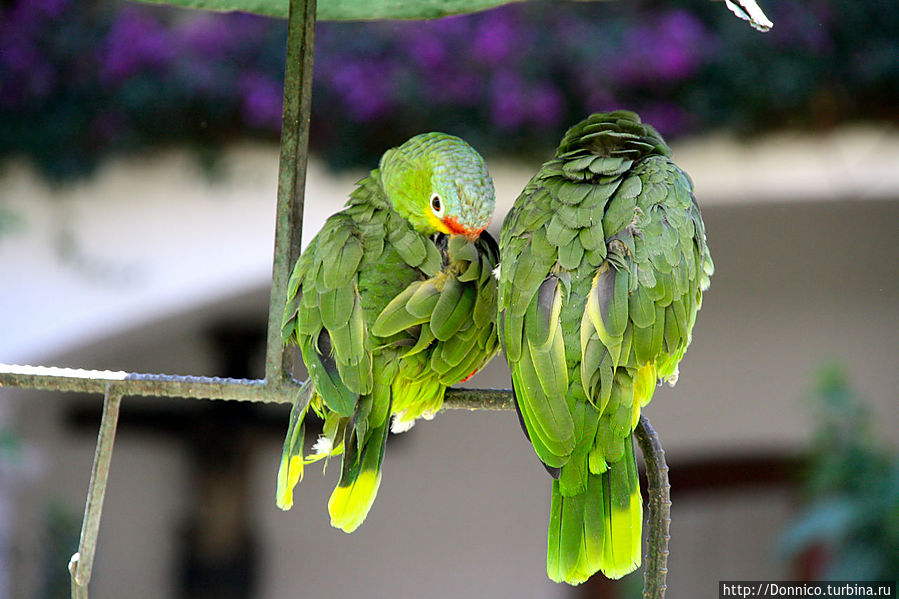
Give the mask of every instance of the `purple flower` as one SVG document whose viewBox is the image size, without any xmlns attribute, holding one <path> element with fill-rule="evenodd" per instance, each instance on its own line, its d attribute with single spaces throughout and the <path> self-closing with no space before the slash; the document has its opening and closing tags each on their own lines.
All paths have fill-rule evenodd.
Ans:
<svg viewBox="0 0 899 599">
<path fill-rule="evenodd" d="M 447 104 L 453 106 L 477 106 L 481 104 L 482 98 L 482 83 L 479 77 L 470 72 L 464 70 L 445 68 L 426 72 L 426 78 L 427 84 L 426 88 L 429 100 L 439 104 Z"/>
<path fill-rule="evenodd" d="M 685 79 L 693 73 L 697 65 L 694 55 L 690 50 L 672 40 L 663 39 L 658 46 L 659 51 L 658 60 L 652 69 L 647 69 L 654 72 L 656 78 L 668 81 L 675 81 Z"/>
<path fill-rule="evenodd" d="M 368 60 L 359 62 L 346 62 L 338 66 L 333 73 L 330 83 L 341 98 L 351 117 L 358 122 L 369 122 L 387 113 L 393 102 L 393 69 L 383 61 Z"/>
<path fill-rule="evenodd" d="M 4 106 L 22 106 L 32 99 L 41 98 L 52 93 L 58 81 L 57 70 L 53 65 L 41 52 L 36 42 L 21 31 L 7 30 L 0 30 L 0 94 Z"/>
<path fill-rule="evenodd" d="M 132 8 L 126 8 L 119 15 L 112 27 L 105 41 L 101 58 L 101 70 L 103 78 L 112 82 L 119 82 L 133 75 L 142 68 L 161 68 L 169 64 L 176 57 L 176 49 L 170 32 L 157 21 Z"/>
<path fill-rule="evenodd" d="M 442 68 L 445 62 L 446 56 L 446 50 L 442 41 L 439 37 L 427 32 L 421 31 L 411 36 L 407 41 L 408 47 L 408 51 L 414 61 L 427 70 L 437 70 Z"/>
<path fill-rule="evenodd" d="M 528 93 L 521 77 L 512 71 L 502 71 L 494 78 L 491 85 L 491 120 L 501 129 L 510 130 L 520 126 L 527 116 L 529 111 Z"/>
<path fill-rule="evenodd" d="M 508 10 L 496 10 L 488 13 L 482 17 L 476 28 L 472 42 L 472 53 L 473 57 L 494 66 L 499 64 L 509 57 L 518 46 L 520 33 Z"/>
<path fill-rule="evenodd" d="M 260 73 L 250 72 L 240 76 L 238 84 L 242 97 L 242 113 L 246 122 L 252 126 L 266 128 L 278 131 L 281 125 L 283 96 L 280 84 L 276 81 Z"/>
<path fill-rule="evenodd" d="M 654 103 L 641 107 L 639 111 L 643 121 L 653 126 L 664 136 L 673 136 L 684 132 L 688 129 L 690 124 L 688 115 L 678 106 L 671 102 L 659 101 Z"/>
<path fill-rule="evenodd" d="M 181 41 L 181 46 L 210 59 L 220 59 L 235 47 L 235 34 L 231 20 L 225 19 L 219 15 L 205 16 L 189 20 L 176 29 L 176 34 Z"/>
<path fill-rule="evenodd" d="M 539 125 L 547 127 L 557 125 L 560 121 L 564 112 L 564 98 L 560 92 L 555 88 L 547 84 L 541 84 L 533 88 L 531 92 L 530 103 L 530 114 L 531 120 Z"/>
<path fill-rule="evenodd" d="M 695 47 L 699 45 L 705 36 L 705 32 L 700 21 L 689 12 L 682 10 L 673 10 L 668 12 L 662 17 L 662 21 L 658 28 L 659 35 L 682 47 Z"/>
<path fill-rule="evenodd" d="M 653 23 L 636 27 L 627 31 L 624 36 L 622 54 L 626 59 L 613 62 L 610 69 L 613 79 L 624 85 L 650 85 L 660 82 L 673 82 L 682 80 L 694 74 L 702 62 L 706 36 L 701 24 L 696 18 L 683 10 L 669 11 Z"/>
<path fill-rule="evenodd" d="M 620 102 L 615 98 L 611 92 L 604 88 L 597 88 L 587 96 L 584 102 L 585 113 L 602 112 L 610 112 L 620 107 Z"/>
</svg>

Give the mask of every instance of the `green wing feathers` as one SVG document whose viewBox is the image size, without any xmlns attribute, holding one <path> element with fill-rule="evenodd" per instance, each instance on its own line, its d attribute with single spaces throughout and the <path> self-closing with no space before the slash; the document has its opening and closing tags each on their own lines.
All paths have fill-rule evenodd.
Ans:
<svg viewBox="0 0 899 599">
<path fill-rule="evenodd" d="M 359 230 L 350 216 L 342 213 L 331 217 L 295 266 L 288 288 L 288 296 L 282 330 L 286 339 L 294 340 L 300 347 L 311 379 L 318 394 L 329 409 L 348 417 L 353 413 L 358 396 L 370 392 L 373 384 L 370 352 L 365 349 L 366 332 L 358 283 L 358 275 L 363 253 Z"/>
<path fill-rule="evenodd" d="M 677 381 L 677 366 L 690 342 L 692 328 L 713 268 L 690 178 L 670 160 L 671 152 L 657 132 L 631 112 L 593 115 L 567 131 L 553 159 L 545 163 L 516 201 L 502 228 L 498 310 L 502 344 L 512 372 L 513 386 L 522 421 L 537 454 L 554 477 L 547 563 L 550 578 L 577 585 L 598 570 L 615 579 L 639 567 L 642 511 L 631 435 L 659 380 Z"/>
<path fill-rule="evenodd" d="M 446 257 L 446 265 L 431 277 L 413 283 L 389 303 L 374 322 L 372 332 L 383 337 L 393 337 L 400 357 L 400 374 L 394 385 L 394 431 L 406 430 L 419 417 L 431 418 L 441 408 L 445 388 L 467 379 L 483 367 L 498 351 L 495 316 L 496 282 L 492 272 L 498 262 L 499 252 L 495 242 L 486 231 L 475 242 L 459 236 L 438 236 L 437 243 L 441 255 Z"/>
</svg>

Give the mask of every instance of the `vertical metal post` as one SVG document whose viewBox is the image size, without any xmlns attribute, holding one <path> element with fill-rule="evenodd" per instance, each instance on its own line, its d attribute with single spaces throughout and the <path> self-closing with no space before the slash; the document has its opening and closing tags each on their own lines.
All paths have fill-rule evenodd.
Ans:
<svg viewBox="0 0 899 599">
<path fill-rule="evenodd" d="M 282 314 L 286 298 L 286 289 L 291 269 L 300 252 L 303 216 L 313 72 L 313 54 L 316 13 L 316 0 L 290 0 L 279 171 L 272 285 L 269 312 L 265 375 L 267 385 L 280 386 L 286 377 L 285 366 L 288 356 L 281 340 Z"/>
<path fill-rule="evenodd" d="M 634 432 L 644 458 L 647 480 L 648 512 L 647 552 L 645 560 L 643 599 L 663 599 L 667 589 L 667 560 L 669 553 L 668 546 L 670 538 L 670 486 L 664 452 L 657 434 L 646 417 L 641 415 L 639 423 Z"/>
<path fill-rule="evenodd" d="M 91 576 L 103 504 L 110 466 L 122 395 L 111 383 L 106 389 L 102 415 L 84 514 L 78 552 L 73 555 L 69 564 L 72 586 L 72 599 L 87 599 L 87 589 Z"/>
</svg>

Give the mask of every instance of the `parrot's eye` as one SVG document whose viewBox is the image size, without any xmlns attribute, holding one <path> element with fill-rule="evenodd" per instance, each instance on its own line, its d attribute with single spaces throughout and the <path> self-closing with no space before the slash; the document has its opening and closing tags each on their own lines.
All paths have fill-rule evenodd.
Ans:
<svg viewBox="0 0 899 599">
<path fill-rule="evenodd" d="M 434 213 L 437 217 L 443 217 L 443 206 L 439 195 L 435 194 L 431 197 L 430 204 L 431 208 Z"/>
</svg>

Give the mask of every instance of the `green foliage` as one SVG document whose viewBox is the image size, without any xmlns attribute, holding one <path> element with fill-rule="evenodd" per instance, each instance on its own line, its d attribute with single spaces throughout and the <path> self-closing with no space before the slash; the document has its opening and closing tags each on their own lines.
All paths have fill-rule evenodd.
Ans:
<svg viewBox="0 0 899 599">
<path fill-rule="evenodd" d="M 451 15 L 478 12 L 519 0 L 320 0 L 317 4 L 317 19 L 322 20 L 348 21 L 353 20 L 406 19 L 433 19 Z M 149 3 L 164 4 L 224 12 L 231 11 L 238 11 L 277 17 L 286 17 L 288 13 L 289 0 L 142 0 Z"/>
<path fill-rule="evenodd" d="M 866 407 L 851 389 L 843 371 L 833 365 L 823 371 L 813 400 L 819 422 L 813 441 L 804 483 L 808 505 L 781 538 L 782 550 L 790 557 L 812 548 L 823 548 L 827 557 L 825 567 L 816 575 L 822 579 L 847 580 L 863 579 L 872 580 L 893 579 L 899 570 L 899 456 L 874 435 Z"/>
</svg>

